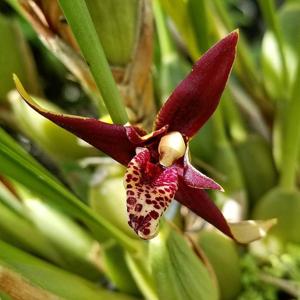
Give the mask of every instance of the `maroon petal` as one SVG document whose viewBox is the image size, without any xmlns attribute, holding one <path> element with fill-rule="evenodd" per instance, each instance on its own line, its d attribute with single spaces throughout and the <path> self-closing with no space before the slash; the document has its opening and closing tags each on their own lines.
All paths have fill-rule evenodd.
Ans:
<svg viewBox="0 0 300 300">
<path fill-rule="evenodd" d="M 145 239 L 149 239 L 155 236 L 158 226 L 160 218 L 174 197 L 177 190 L 177 172 L 175 167 L 171 167 L 165 169 L 158 165 L 152 164 L 150 161 L 150 151 L 146 148 L 140 148 L 140 152 L 134 157 L 128 165 L 124 180 L 127 196 L 128 223 L 141 238 Z"/>
<path fill-rule="evenodd" d="M 187 150 L 185 154 L 184 159 L 183 175 L 184 181 L 188 186 L 199 189 L 212 189 L 217 190 L 224 191 L 222 187 L 212 179 L 202 173 L 192 166 L 189 159 L 189 151 L 187 147 Z"/>
<path fill-rule="evenodd" d="M 234 59 L 236 50 L 236 46 L 238 38 L 238 32 L 234 31 L 208 50 L 194 66 L 191 72 L 176 88 L 159 112 L 156 121 L 155 128 L 158 129 L 169 124 L 169 131 L 178 131 L 191 138 L 202 126 L 214 112 L 218 104 L 228 78 Z"/>
<path fill-rule="evenodd" d="M 79 137 L 108 155 L 123 165 L 127 165 L 130 160 L 134 157 L 136 145 L 135 145 L 128 139 L 125 126 L 110 124 L 102 122 L 96 119 L 63 114 L 58 114 L 47 111 L 42 108 L 34 102 L 25 90 L 16 76 L 14 78 L 18 90 L 24 101 L 36 111 L 59 126 L 65 129 Z"/>
<path fill-rule="evenodd" d="M 175 199 L 182 204 L 187 207 L 191 210 L 196 214 L 201 217 L 221 231 L 226 235 L 232 238 L 234 238 L 227 222 L 221 212 L 209 197 L 206 192 L 200 189 L 196 189 L 186 185 L 183 178 L 179 176 L 178 181 L 179 185 L 178 190 L 175 196 Z"/>
</svg>

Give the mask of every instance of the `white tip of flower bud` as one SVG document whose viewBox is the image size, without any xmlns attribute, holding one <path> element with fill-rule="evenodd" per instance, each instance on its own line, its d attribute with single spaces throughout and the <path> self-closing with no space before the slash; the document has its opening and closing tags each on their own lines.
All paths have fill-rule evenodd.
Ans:
<svg viewBox="0 0 300 300">
<path fill-rule="evenodd" d="M 161 138 L 158 148 L 158 151 L 160 156 L 159 160 L 161 165 L 168 167 L 172 165 L 175 161 L 183 156 L 184 156 L 186 150 L 186 146 L 183 138 L 180 132 L 175 131 L 167 134 Z"/>
</svg>

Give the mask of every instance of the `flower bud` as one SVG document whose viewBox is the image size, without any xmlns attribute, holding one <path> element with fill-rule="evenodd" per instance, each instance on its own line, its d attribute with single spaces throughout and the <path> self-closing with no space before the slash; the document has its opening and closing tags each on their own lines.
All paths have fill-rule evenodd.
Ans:
<svg viewBox="0 0 300 300">
<path fill-rule="evenodd" d="M 182 136 L 179 132 L 175 131 L 169 133 L 161 138 L 158 149 L 160 157 L 159 161 L 162 166 L 168 167 L 172 165 L 176 160 L 180 158 L 184 155 L 186 150 L 186 146 L 184 140 Z"/>
</svg>

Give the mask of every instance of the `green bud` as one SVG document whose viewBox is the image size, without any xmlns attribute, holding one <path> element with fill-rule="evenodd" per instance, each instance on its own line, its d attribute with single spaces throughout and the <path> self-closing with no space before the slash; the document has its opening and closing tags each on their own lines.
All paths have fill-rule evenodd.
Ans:
<svg viewBox="0 0 300 300">
<path fill-rule="evenodd" d="M 0 242 L 0 264 L 18 273 L 26 279 L 30 283 L 36 286 L 59 296 L 59 299 L 84 300 L 82 299 L 95 300 L 103 299 L 108 300 L 134 300 L 134 298 L 128 295 L 107 290 L 88 281 L 77 275 L 70 273 L 36 257 L 30 255 L 1 241 Z"/>
<path fill-rule="evenodd" d="M 156 283 L 159 299 L 170 300 L 194 299 L 201 300 L 214 300 L 218 299 L 218 288 L 214 284 L 207 269 L 189 246 L 183 236 L 176 232 L 175 230 L 165 227 L 155 238 L 150 241 L 150 259 L 152 270 Z"/>
</svg>

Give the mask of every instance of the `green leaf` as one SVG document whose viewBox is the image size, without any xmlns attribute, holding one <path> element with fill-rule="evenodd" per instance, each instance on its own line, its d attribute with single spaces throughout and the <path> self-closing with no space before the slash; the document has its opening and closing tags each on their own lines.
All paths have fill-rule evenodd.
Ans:
<svg viewBox="0 0 300 300">
<path fill-rule="evenodd" d="M 12 269 L 19 273 L 27 279 L 33 284 L 60 296 L 65 299 L 80 300 L 86 299 L 93 300 L 103 299 L 108 300 L 129 300 L 133 298 L 124 294 L 113 293 L 102 288 L 97 287 L 91 283 L 73 274 L 67 272 L 41 260 L 23 252 L 1 241 L 0 242 L 0 264 Z"/>
<path fill-rule="evenodd" d="M 208 271 L 197 256 L 196 256 L 183 237 L 174 230 L 166 229 L 161 231 L 158 236 L 150 241 L 150 258 L 152 270 L 160 300 L 180 300 L 184 299 L 189 300 L 214 300 L 218 299 L 218 290 L 211 279 Z"/>
<path fill-rule="evenodd" d="M 103 218 L 97 215 L 89 208 L 85 205 L 74 195 L 62 186 L 52 175 L 35 161 L 27 154 L 22 151 L 17 144 L 7 137 L 4 131 L 0 131 L 0 143 L 2 144 L 0 148 L 0 172 L 13 179 L 25 186 L 40 197 L 42 199 L 62 210 L 67 214 L 80 220 L 91 230 L 92 230 L 96 239 L 101 242 L 109 238 L 114 238 L 125 247 L 127 250 L 132 251 L 136 249 L 136 242 L 129 238 L 112 224 Z"/>
<path fill-rule="evenodd" d="M 4 205 L 0 195 L 0 238 L 6 241 L 27 251 L 30 251 L 36 254 L 46 258 L 58 264 L 62 263 L 61 259 L 58 254 L 49 242 L 34 226 L 34 225 Z"/>
<path fill-rule="evenodd" d="M 101 248 L 98 243 L 81 227 L 70 218 L 47 205 L 32 195 L 28 194 L 22 197 L 25 208 L 28 215 L 28 219 L 32 221 L 36 227 L 51 244 L 60 256 L 62 258 L 60 265 L 66 269 L 90 279 L 94 280 L 100 277 L 101 273 L 99 269 L 100 254 L 97 250 Z"/>
</svg>

